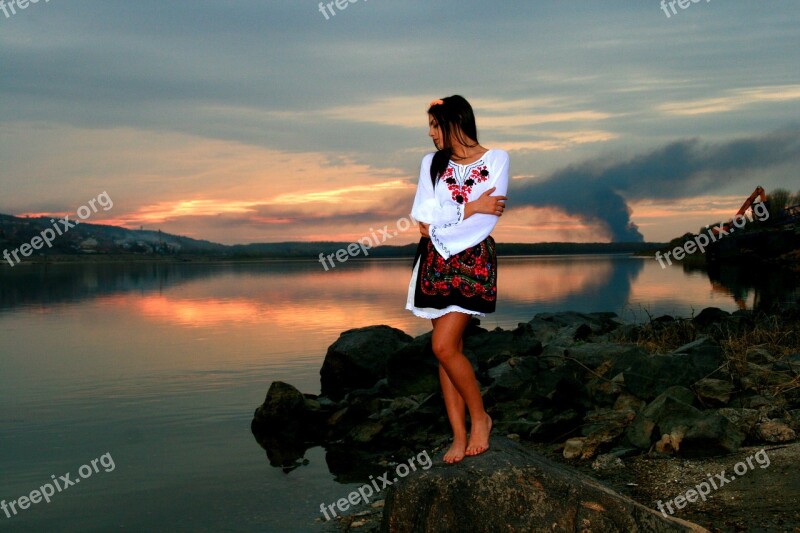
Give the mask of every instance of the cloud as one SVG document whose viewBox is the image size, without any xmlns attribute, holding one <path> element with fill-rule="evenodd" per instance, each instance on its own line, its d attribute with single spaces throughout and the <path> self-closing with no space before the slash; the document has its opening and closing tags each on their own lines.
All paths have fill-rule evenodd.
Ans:
<svg viewBox="0 0 800 533">
<path fill-rule="evenodd" d="M 760 87 L 732 90 L 725 96 L 705 99 L 666 103 L 658 106 L 658 110 L 668 115 L 691 116 L 704 114 L 719 113 L 734 111 L 759 103 L 773 103 L 800 100 L 800 85 L 782 85 L 780 86 Z"/>
<path fill-rule="evenodd" d="M 612 241 L 643 241 L 643 236 L 631 219 L 632 210 L 628 204 L 629 199 L 686 197 L 725 182 L 753 177 L 759 171 L 800 162 L 800 127 L 794 126 L 756 137 L 743 138 L 721 143 L 704 143 L 697 139 L 675 141 L 640 155 L 624 160 L 592 160 L 562 168 L 539 180 L 516 182 L 509 194 L 510 202 L 516 205 L 559 208 L 605 230 Z"/>
</svg>

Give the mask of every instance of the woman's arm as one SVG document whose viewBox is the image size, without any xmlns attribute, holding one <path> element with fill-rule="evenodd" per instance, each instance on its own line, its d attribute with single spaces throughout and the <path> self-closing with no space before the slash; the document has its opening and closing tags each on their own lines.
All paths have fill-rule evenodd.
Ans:
<svg viewBox="0 0 800 533">
<path fill-rule="evenodd" d="M 469 218 L 472 214 L 479 213 L 501 216 L 504 210 L 507 197 L 503 195 L 492 195 L 497 187 L 493 186 L 482 194 L 474 201 L 466 203 L 465 210 L 464 219 Z"/>
<path fill-rule="evenodd" d="M 490 177 L 487 184 L 489 188 L 474 202 L 469 202 L 465 205 L 470 209 L 470 216 L 465 218 L 458 224 L 451 223 L 439 225 L 431 224 L 428 230 L 432 242 L 439 253 L 446 259 L 466 249 L 476 245 L 490 235 L 504 209 L 508 183 L 509 158 L 505 151 L 497 150 L 495 155 L 496 159 L 489 167 Z M 498 198 L 503 198 L 501 210 L 495 208 L 501 203 Z M 494 193 L 488 192 L 494 188 Z M 475 204 L 471 209 L 469 204 Z"/>
</svg>

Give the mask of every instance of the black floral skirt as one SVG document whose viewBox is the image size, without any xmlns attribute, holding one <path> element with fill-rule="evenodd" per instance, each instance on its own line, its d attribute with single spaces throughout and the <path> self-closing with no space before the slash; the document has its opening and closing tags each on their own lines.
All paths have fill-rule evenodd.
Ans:
<svg viewBox="0 0 800 533">
<path fill-rule="evenodd" d="M 443 309 L 451 305 L 456 305 L 465 309 L 485 313 L 495 312 L 497 293 L 497 264 L 494 238 L 489 236 L 478 244 L 446 259 L 437 252 L 429 237 L 422 237 L 419 242 L 413 265 L 420 261 L 414 296 L 414 307 Z"/>
</svg>

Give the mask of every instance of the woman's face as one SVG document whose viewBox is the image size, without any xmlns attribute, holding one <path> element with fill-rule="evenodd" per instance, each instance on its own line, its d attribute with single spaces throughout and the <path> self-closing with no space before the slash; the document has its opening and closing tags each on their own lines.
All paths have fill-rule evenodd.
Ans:
<svg viewBox="0 0 800 533">
<path fill-rule="evenodd" d="M 435 118 L 430 114 L 428 114 L 429 126 L 429 134 L 437 150 L 441 150 L 443 147 L 443 138 L 441 128 Z"/>
</svg>

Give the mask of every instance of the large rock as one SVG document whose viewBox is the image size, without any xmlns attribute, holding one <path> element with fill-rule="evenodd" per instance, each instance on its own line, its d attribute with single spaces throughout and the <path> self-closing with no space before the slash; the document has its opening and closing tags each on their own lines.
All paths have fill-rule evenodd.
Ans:
<svg viewBox="0 0 800 533">
<path fill-rule="evenodd" d="M 612 362 L 613 366 L 609 368 L 614 376 L 614 370 L 619 370 L 631 366 L 635 362 L 647 359 L 649 356 L 648 352 L 643 348 L 634 344 L 608 343 L 605 342 L 599 343 L 588 342 L 583 344 L 570 347 L 564 350 L 564 356 L 573 359 L 582 364 L 592 368 L 597 367 L 606 362 Z"/>
<path fill-rule="evenodd" d="M 624 381 L 627 388 L 633 395 L 646 400 L 652 400 L 671 386 L 676 385 L 689 387 L 703 378 L 714 377 L 724 362 L 723 350 L 716 341 L 708 337 L 703 337 L 693 342 L 685 345 L 668 354 L 662 354 L 654 355 L 648 358 L 638 358 L 633 360 L 628 368 L 624 369 Z"/>
<path fill-rule="evenodd" d="M 537 313 L 529 323 L 533 324 L 537 323 L 548 322 L 553 324 L 558 327 L 579 327 L 585 324 L 590 327 L 593 334 L 602 334 L 613 330 L 620 326 L 621 322 L 617 320 L 617 314 L 612 312 L 598 312 L 586 313 L 570 311 L 552 313 Z"/>
<path fill-rule="evenodd" d="M 691 321 L 698 327 L 704 328 L 715 325 L 718 325 L 723 322 L 729 317 L 731 316 L 730 313 L 715 307 L 709 307 L 704 309 L 696 316 Z"/>
<path fill-rule="evenodd" d="M 759 420 L 759 411 L 756 409 L 734 408 L 721 408 L 716 411 L 722 416 L 729 420 L 741 433 L 747 436 L 754 436 L 754 429 Z"/>
<path fill-rule="evenodd" d="M 440 390 L 440 386 L 438 374 L 438 362 L 431 348 L 431 342 L 432 332 L 428 332 L 415 338 L 409 343 L 403 346 L 389 356 L 387 363 L 387 377 L 390 390 L 396 395 L 411 395 L 423 393 L 433 393 Z"/>
<path fill-rule="evenodd" d="M 322 437 L 324 430 L 323 417 L 327 415 L 317 400 L 307 398 L 293 386 L 277 380 L 271 384 L 263 404 L 256 409 L 251 424 L 251 430 L 259 443 L 266 451 L 271 464 L 289 470 L 299 466 L 307 448 Z"/>
<path fill-rule="evenodd" d="M 764 441 L 772 443 L 790 442 L 796 439 L 796 432 L 786 424 L 779 420 L 768 420 L 757 425 L 756 429 L 757 433 Z"/>
<path fill-rule="evenodd" d="M 526 327 L 544 344 L 550 343 L 565 346 L 571 345 L 577 341 L 584 340 L 592 335 L 601 335 L 617 329 L 622 323 L 618 321 L 615 313 L 602 312 L 592 313 L 584 313 L 567 311 L 555 313 L 540 313 L 535 315 L 533 319 L 528 322 Z"/>
<path fill-rule="evenodd" d="M 728 403 L 734 389 L 733 385 L 729 380 L 725 380 L 710 378 L 703 378 L 695 383 L 693 388 L 701 402 L 708 405 L 724 405 Z"/>
<path fill-rule="evenodd" d="M 602 408 L 590 412 L 584 417 L 585 422 L 581 430 L 582 434 L 585 438 L 580 457 L 584 459 L 592 458 L 605 448 L 609 448 L 625 431 L 631 422 L 636 416 L 636 412 L 632 410 L 618 410 Z"/>
<path fill-rule="evenodd" d="M 706 530 L 694 524 L 663 515 L 611 490 L 594 479 L 553 462 L 503 437 L 494 437 L 489 451 L 476 457 L 468 457 L 456 465 L 444 464 L 439 456 L 427 470 L 419 468 L 390 487 L 386 498 L 382 527 L 383 533 L 440 532 L 490 532 L 575 531 L 619 532 L 638 531 L 661 532 L 702 532 Z"/>
<path fill-rule="evenodd" d="M 576 365 L 561 365 L 549 369 L 540 359 L 533 357 L 515 357 L 489 370 L 488 374 L 492 381 L 485 398 L 487 404 L 491 406 L 497 403 L 522 399 L 529 400 L 531 406 L 538 408 L 549 408 L 560 411 L 575 409 L 582 412 L 588 409 L 590 405 L 584 381 L 585 369 Z"/>
<path fill-rule="evenodd" d="M 346 330 L 328 349 L 320 372 L 322 395 L 335 400 L 341 399 L 349 390 L 372 387 L 378 380 L 386 376 L 386 363 L 390 355 L 413 340 L 413 338 L 400 330 L 386 325 L 378 325 Z"/>
<path fill-rule="evenodd" d="M 534 376 L 541 371 L 540 364 L 536 357 L 513 357 L 490 369 L 487 374 L 492 381 L 489 391 L 490 398 L 496 402 L 513 400 L 525 396 L 533 385 Z"/>
<path fill-rule="evenodd" d="M 267 424 L 273 424 L 277 426 L 294 425 L 299 424 L 307 411 L 305 398 L 301 392 L 292 385 L 279 381 L 274 381 L 269 388 L 264 403 L 255 410 L 254 418 Z"/>
<path fill-rule="evenodd" d="M 665 391 L 638 413 L 632 424 L 628 427 L 627 434 L 628 440 L 634 445 L 643 449 L 647 449 L 653 444 L 655 432 L 655 439 L 660 438 L 671 421 L 697 417 L 700 412 L 691 405 L 694 395 L 691 391 L 683 387 L 674 386 Z"/>
<path fill-rule="evenodd" d="M 657 451 L 670 454 L 677 453 L 688 456 L 712 455 L 718 453 L 731 453 L 737 451 L 745 439 L 745 435 L 727 418 L 715 412 L 700 410 L 691 405 L 694 395 L 690 390 L 679 386 L 669 388 L 637 414 L 632 424 L 628 427 L 626 435 L 631 443 L 640 448 L 647 449 L 655 442 Z"/>
<path fill-rule="evenodd" d="M 476 327 L 472 332 L 467 330 L 464 336 L 464 354 L 473 359 L 481 372 L 485 372 L 489 368 L 495 366 L 500 362 L 514 356 L 535 356 L 542 353 L 542 344 L 529 324 L 521 323 L 514 330 L 503 330 L 499 328 L 491 331 Z"/>
</svg>

